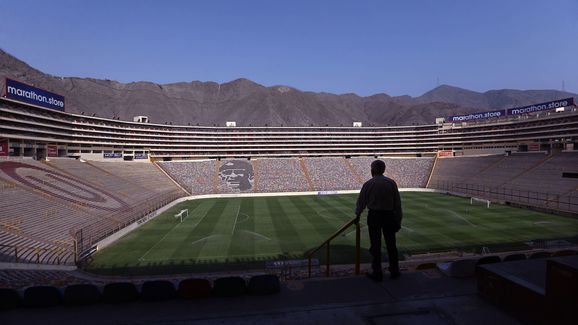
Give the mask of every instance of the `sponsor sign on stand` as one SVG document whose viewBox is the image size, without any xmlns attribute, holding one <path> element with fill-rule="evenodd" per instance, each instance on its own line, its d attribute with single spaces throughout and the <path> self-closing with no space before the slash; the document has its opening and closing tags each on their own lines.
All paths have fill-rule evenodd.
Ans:
<svg viewBox="0 0 578 325">
<path fill-rule="evenodd" d="M 530 143 L 532 144 L 528 144 L 528 151 L 539 151 L 540 149 L 540 144 L 538 143 Z"/>
<path fill-rule="evenodd" d="M 55 145 L 48 145 L 47 148 L 47 156 L 50 157 L 58 157 L 58 147 Z"/>
<path fill-rule="evenodd" d="M 501 117 L 506 115 L 506 111 L 504 110 L 497 110 L 495 111 L 483 112 L 468 114 L 451 116 L 446 119 L 446 122 L 452 123 L 461 122 L 465 122 L 473 120 L 485 119 L 490 118 L 496 118 Z"/>
<path fill-rule="evenodd" d="M 120 153 L 103 153 L 103 158 L 122 158 L 122 154 Z"/>
<path fill-rule="evenodd" d="M 45 90 L 10 79 L 6 78 L 5 81 L 4 97 L 21 102 L 61 111 L 65 111 L 65 97 Z"/>
<path fill-rule="evenodd" d="M 556 110 L 565 107 L 574 105 L 574 98 L 570 97 L 564 99 L 541 103 L 522 107 L 512 108 L 505 110 L 500 110 L 467 114 L 450 116 L 444 119 L 448 123 L 457 123 L 477 120 L 491 118 L 497 118 L 505 116 L 525 114 L 549 110 Z"/>
<path fill-rule="evenodd" d="M 543 111 L 548 110 L 554 110 L 558 108 L 574 105 L 574 98 L 567 98 L 564 99 L 553 101 L 537 104 L 521 107 L 508 109 L 507 112 L 508 115 L 515 115 L 531 113 Z"/>
<path fill-rule="evenodd" d="M 437 153 L 437 157 L 439 158 L 448 157 L 452 157 L 454 156 L 454 152 L 451 150 L 439 150 Z"/>
<path fill-rule="evenodd" d="M 6 139 L 5 141 L 0 141 L 0 156 L 8 156 L 9 154 L 9 143 Z"/>
</svg>

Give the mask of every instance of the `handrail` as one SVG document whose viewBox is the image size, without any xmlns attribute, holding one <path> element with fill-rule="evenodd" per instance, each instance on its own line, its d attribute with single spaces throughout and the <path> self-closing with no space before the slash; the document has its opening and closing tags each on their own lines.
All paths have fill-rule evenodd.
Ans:
<svg viewBox="0 0 578 325">
<path fill-rule="evenodd" d="M 360 274 L 360 227 L 358 222 L 356 222 L 356 217 L 348 222 L 339 229 L 331 236 L 325 241 L 317 247 L 307 254 L 308 262 L 308 276 L 311 277 L 311 272 L 312 256 L 318 251 L 325 246 L 327 247 L 326 252 L 326 276 L 329 277 L 330 275 L 330 242 L 350 227 L 350 226 L 355 224 L 356 227 L 355 232 L 356 236 L 355 241 L 355 274 L 358 275 Z"/>
</svg>

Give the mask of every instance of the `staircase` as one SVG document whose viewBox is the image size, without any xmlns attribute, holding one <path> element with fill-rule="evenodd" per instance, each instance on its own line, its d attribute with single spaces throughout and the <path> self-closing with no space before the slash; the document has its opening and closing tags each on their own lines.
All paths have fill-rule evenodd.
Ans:
<svg viewBox="0 0 578 325">
<path fill-rule="evenodd" d="M 313 182 L 311 178 L 304 162 L 303 158 L 301 158 L 299 159 L 302 170 L 307 180 L 310 192 L 315 190 L 314 187 Z"/>
<path fill-rule="evenodd" d="M 356 181 L 361 185 L 365 182 L 363 180 L 361 177 L 356 171 L 351 164 L 352 163 L 348 160 L 350 159 L 345 159 L 345 163 L 347 167 L 350 171 Z"/>
</svg>

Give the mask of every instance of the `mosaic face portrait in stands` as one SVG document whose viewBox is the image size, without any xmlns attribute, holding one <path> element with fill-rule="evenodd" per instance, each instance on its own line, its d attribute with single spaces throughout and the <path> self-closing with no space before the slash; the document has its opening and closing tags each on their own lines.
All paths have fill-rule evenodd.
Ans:
<svg viewBox="0 0 578 325">
<path fill-rule="evenodd" d="M 224 183 L 230 189 L 234 191 L 238 191 L 243 192 L 247 191 L 252 190 L 254 178 L 252 165 L 250 162 L 241 160 L 235 160 L 231 161 L 222 162 L 219 170 L 219 174 L 222 185 Z"/>
</svg>

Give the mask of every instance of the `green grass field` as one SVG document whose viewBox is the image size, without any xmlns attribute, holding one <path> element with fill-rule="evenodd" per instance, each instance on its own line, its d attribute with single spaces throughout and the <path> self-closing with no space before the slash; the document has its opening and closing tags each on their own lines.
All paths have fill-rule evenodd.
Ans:
<svg viewBox="0 0 578 325">
<path fill-rule="evenodd" d="M 332 195 L 328 196 L 299 196 L 193 200 L 177 205 L 109 247 L 97 253 L 88 268 L 97 271 L 105 272 L 113 270 L 154 269 L 166 272 L 171 269 L 208 270 L 229 269 L 233 264 L 241 267 L 262 266 L 264 261 L 284 259 L 299 259 L 304 257 L 304 253 L 319 245 L 341 226 L 352 218 L 357 195 Z M 539 239 L 578 238 L 578 219 L 555 216 L 528 210 L 492 204 L 489 209 L 482 205 L 470 205 L 469 199 L 435 193 L 401 192 L 404 211 L 403 229 L 398 233 L 398 247 L 401 253 L 415 253 L 459 249 L 471 250 L 485 246 L 497 249 L 502 248 L 524 248 L 524 242 Z M 353 263 L 354 227 L 333 241 L 332 261 L 339 263 Z M 362 248 L 369 247 L 364 213 L 362 220 Z M 190 215 L 181 222 L 173 217 L 179 211 L 187 207 Z M 369 257 L 363 248 L 365 261 Z"/>
</svg>

